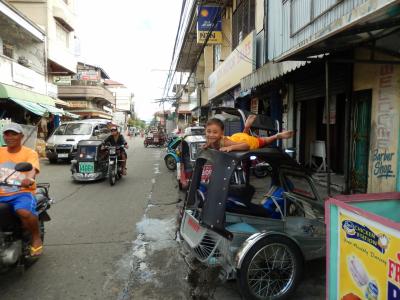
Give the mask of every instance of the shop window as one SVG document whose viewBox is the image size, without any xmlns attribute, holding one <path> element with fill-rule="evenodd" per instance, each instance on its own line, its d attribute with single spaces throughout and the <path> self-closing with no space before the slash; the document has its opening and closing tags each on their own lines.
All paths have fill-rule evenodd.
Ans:
<svg viewBox="0 0 400 300">
<path fill-rule="evenodd" d="M 4 55 L 10 58 L 13 58 L 14 54 L 14 46 L 13 46 L 9 44 L 4 43 L 3 46 L 3 55 Z"/>
<path fill-rule="evenodd" d="M 69 46 L 69 31 L 62 26 L 62 25 L 57 22 L 56 23 L 56 36 L 59 42 L 60 41 L 67 49 Z"/>
<path fill-rule="evenodd" d="M 237 7 L 233 14 L 232 25 L 232 49 L 235 49 L 240 43 L 251 31 L 255 29 L 255 0 L 243 0 L 238 2 Z"/>
</svg>

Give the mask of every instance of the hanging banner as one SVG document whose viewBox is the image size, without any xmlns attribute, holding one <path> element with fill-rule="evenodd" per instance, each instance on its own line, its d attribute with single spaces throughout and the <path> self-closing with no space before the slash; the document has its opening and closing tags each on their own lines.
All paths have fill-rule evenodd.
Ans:
<svg viewBox="0 0 400 300">
<path fill-rule="evenodd" d="M 339 299 L 362 299 L 385 300 L 396 300 L 400 299 L 400 237 L 398 232 L 381 224 L 365 218 L 343 209 L 340 209 L 338 227 L 339 237 L 338 250 L 339 254 L 338 269 L 338 290 Z"/>
<path fill-rule="evenodd" d="M 222 30 L 221 11 L 221 7 L 215 6 L 199 6 L 198 9 L 197 32 L 197 43 L 203 44 L 206 40 L 209 33 L 211 30 L 210 36 L 207 42 L 209 44 L 222 44 Z"/>
</svg>

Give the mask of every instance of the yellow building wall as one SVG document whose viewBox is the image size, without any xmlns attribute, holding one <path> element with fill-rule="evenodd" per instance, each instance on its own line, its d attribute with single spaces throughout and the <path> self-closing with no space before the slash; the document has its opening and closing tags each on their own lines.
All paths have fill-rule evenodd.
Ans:
<svg viewBox="0 0 400 300">
<path fill-rule="evenodd" d="M 359 91 L 368 89 L 372 89 L 371 129 L 370 136 L 369 170 L 368 183 L 368 192 L 391 192 L 396 191 L 396 185 L 398 181 L 399 172 L 398 168 L 399 152 L 399 131 L 400 123 L 399 119 L 400 107 L 400 65 L 362 64 L 355 64 L 353 82 L 354 91 Z M 358 51 L 356 58 L 369 59 L 369 53 L 365 51 Z M 375 55 L 376 59 L 394 60 L 393 58 L 382 55 Z"/>
</svg>

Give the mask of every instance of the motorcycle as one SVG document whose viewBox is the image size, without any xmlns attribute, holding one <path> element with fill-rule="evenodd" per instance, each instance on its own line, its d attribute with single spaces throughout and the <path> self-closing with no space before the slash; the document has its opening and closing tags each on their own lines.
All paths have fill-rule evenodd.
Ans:
<svg viewBox="0 0 400 300">
<path fill-rule="evenodd" d="M 25 268 L 32 262 L 32 258 L 30 256 L 30 249 L 31 238 L 30 233 L 22 228 L 20 220 L 11 209 L 10 205 L 4 203 L 0 203 L 0 271 L 6 270 L 14 266 Z M 38 213 L 39 227 L 42 241 L 44 241 L 45 230 L 44 229 L 44 223 L 51 220 L 47 212 L 51 205 L 52 201 L 49 195 L 49 189 L 50 185 L 46 183 L 42 183 L 37 186 L 36 196 L 37 204 L 36 209 Z M 12 184 L 8 183 L 8 179 L 16 172 L 26 172 L 32 170 L 32 165 L 29 163 L 18 163 L 15 167 L 13 172 L 2 181 L 0 183 L 3 186 L 20 186 L 17 184 Z"/>
<path fill-rule="evenodd" d="M 108 150 L 109 155 L 108 174 L 109 182 L 111 186 L 115 185 L 116 181 L 122 178 L 123 171 L 122 166 L 122 161 L 124 160 L 120 159 L 121 150 L 122 152 L 123 150 L 123 146 L 105 146 Z"/>
</svg>

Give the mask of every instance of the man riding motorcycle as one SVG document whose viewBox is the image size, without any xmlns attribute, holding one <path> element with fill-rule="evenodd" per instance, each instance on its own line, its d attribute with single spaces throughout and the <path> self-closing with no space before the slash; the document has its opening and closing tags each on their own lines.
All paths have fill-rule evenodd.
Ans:
<svg viewBox="0 0 400 300">
<path fill-rule="evenodd" d="M 19 124 L 12 123 L 5 126 L 3 130 L 3 137 L 7 147 L 0 147 L 0 181 L 8 177 L 7 182 L 13 184 L 17 184 L 14 186 L 0 186 L 0 203 L 5 203 L 10 205 L 20 219 L 23 227 L 32 235 L 30 251 L 30 256 L 38 256 L 42 254 L 43 246 L 40 234 L 38 219 L 36 208 L 37 203 L 34 195 L 36 191 L 35 177 L 40 170 L 38 154 L 33 150 L 22 145 L 22 140 L 24 136 L 23 129 Z M 10 176 L 14 171 L 15 165 L 22 162 L 32 163 L 33 169 L 28 172 L 16 172 Z"/>
<path fill-rule="evenodd" d="M 121 163 L 122 169 L 122 175 L 127 175 L 126 170 L 127 154 L 124 148 L 128 149 L 128 145 L 125 139 L 122 134 L 118 131 L 118 127 L 113 125 L 110 129 L 111 133 L 111 135 L 104 140 L 105 145 L 106 144 L 110 144 L 112 146 L 121 147 L 120 152 L 120 157 L 122 161 Z"/>
</svg>

